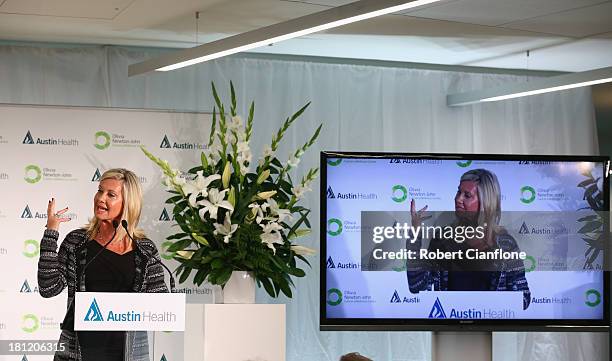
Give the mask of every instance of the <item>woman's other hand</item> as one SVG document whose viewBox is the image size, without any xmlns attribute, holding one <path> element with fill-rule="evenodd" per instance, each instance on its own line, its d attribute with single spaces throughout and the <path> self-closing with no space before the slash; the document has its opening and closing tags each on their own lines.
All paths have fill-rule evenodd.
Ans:
<svg viewBox="0 0 612 361">
<path fill-rule="evenodd" d="M 47 215 L 47 223 L 46 228 L 53 230 L 58 231 L 60 223 L 67 222 L 71 220 L 70 218 L 62 217 L 63 214 L 68 211 L 68 207 L 65 208 L 55 213 L 55 199 L 53 198 L 48 202 Z"/>
<path fill-rule="evenodd" d="M 428 207 L 427 205 L 418 211 L 416 211 L 416 203 L 414 199 L 412 199 L 410 205 L 411 219 L 412 227 L 415 228 L 421 226 L 422 221 L 426 219 L 431 218 L 431 216 L 425 216 L 425 212 Z"/>
</svg>

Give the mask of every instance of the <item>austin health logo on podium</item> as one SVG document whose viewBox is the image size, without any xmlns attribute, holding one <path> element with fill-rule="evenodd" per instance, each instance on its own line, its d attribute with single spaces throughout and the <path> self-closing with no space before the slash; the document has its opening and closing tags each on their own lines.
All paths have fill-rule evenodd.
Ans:
<svg viewBox="0 0 612 361">
<path fill-rule="evenodd" d="M 96 299 L 94 298 L 84 319 L 84 321 L 104 321 L 103 316 L 97 303 Z"/>
<path fill-rule="evenodd" d="M 428 317 L 431 318 L 447 318 L 443 307 L 438 297 L 437 297 L 432 308 Z"/>
</svg>

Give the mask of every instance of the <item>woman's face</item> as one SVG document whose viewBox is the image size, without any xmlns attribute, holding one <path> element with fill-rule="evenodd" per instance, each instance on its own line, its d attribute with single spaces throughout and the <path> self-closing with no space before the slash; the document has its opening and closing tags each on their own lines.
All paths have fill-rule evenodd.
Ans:
<svg viewBox="0 0 612 361">
<path fill-rule="evenodd" d="M 455 212 L 470 212 L 470 214 L 476 215 L 479 210 L 478 183 L 474 181 L 461 181 L 455 198 Z"/>
<path fill-rule="evenodd" d="M 117 219 L 118 221 L 121 217 L 123 209 L 123 202 L 122 191 L 123 181 L 114 179 L 105 179 L 99 183 L 98 190 L 94 197 L 94 214 L 97 219 L 101 221 L 111 221 Z"/>
</svg>

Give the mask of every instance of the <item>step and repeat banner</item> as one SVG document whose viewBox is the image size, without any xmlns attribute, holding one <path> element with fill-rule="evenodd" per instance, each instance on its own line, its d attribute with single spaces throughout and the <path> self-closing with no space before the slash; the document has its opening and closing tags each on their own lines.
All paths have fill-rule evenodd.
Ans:
<svg viewBox="0 0 612 361">
<path fill-rule="evenodd" d="M 82 227 L 93 215 L 93 199 L 101 175 L 106 169 L 122 167 L 132 170 L 139 176 L 143 190 L 144 201 L 140 226 L 155 243 L 165 264 L 173 271 L 178 264 L 166 250 L 170 243 L 165 238 L 176 231 L 172 228 L 172 207 L 164 203 L 168 196 L 161 182 L 161 172 L 138 148 L 142 146 L 179 169 L 186 170 L 199 162 L 201 152 L 208 140 L 211 118 L 210 114 L 154 111 L 2 105 L 0 109 L 0 222 L 0 310 L 0 340 L 57 340 L 60 332 L 59 325 L 65 315 L 67 291 L 46 300 L 39 295 L 37 281 L 37 263 L 39 255 L 39 245 L 46 223 L 46 208 L 49 198 L 56 198 L 57 210 L 69 206 L 68 216 L 73 220 L 60 225 L 60 242 L 70 230 Z M 155 334 L 154 361 L 182 359 L 183 332 L 161 332 Z M 176 287 L 186 294 L 188 303 L 213 303 L 217 288 L 204 284 L 198 288 L 190 281 Z M 27 353 L 27 343 L 11 345 L 13 352 L 20 348 L 24 352 L 12 355 L 0 355 L 0 360 L 50 360 L 52 356 Z"/>
</svg>

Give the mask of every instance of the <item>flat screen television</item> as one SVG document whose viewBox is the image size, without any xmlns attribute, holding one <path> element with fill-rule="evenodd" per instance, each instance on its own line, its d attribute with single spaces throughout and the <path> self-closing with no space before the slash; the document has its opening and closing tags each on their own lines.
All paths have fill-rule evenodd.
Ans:
<svg viewBox="0 0 612 361">
<path fill-rule="evenodd" d="M 610 322 L 609 301 L 609 272 L 606 253 L 609 236 L 609 158 L 596 156 L 434 154 L 409 154 L 358 152 L 321 152 L 320 227 L 321 251 L 320 274 L 320 330 L 389 330 L 608 331 Z"/>
</svg>

